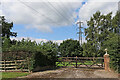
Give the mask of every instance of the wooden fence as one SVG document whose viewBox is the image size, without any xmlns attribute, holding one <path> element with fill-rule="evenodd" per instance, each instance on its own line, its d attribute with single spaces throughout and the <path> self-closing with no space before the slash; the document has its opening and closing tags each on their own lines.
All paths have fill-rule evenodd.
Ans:
<svg viewBox="0 0 120 80">
<path fill-rule="evenodd" d="M 10 61 L 2 60 L 4 61 L 0 61 L 0 71 L 26 71 L 30 72 L 29 67 L 28 68 L 29 64 L 28 60 L 18 60 Z"/>
<path fill-rule="evenodd" d="M 77 57 L 59 57 L 57 61 L 58 61 L 57 65 L 62 64 L 64 68 L 65 67 L 68 67 L 66 66 L 72 65 L 76 67 L 76 68 L 82 66 L 88 67 L 88 68 L 92 67 L 96 66 L 94 67 L 104 68 L 104 57 L 79 57 L 75 56 Z M 90 64 L 86 64 L 86 62 L 88 63 L 92 63 Z M 79 64 L 78 65 L 78 63 L 79 63 Z"/>
</svg>

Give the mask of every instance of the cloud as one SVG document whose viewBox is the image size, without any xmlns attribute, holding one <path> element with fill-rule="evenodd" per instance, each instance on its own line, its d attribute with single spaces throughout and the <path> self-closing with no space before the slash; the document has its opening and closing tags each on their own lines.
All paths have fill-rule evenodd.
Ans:
<svg viewBox="0 0 120 80">
<path fill-rule="evenodd" d="M 89 0 L 86 2 L 118 2 L 120 0 Z"/>
<path fill-rule="evenodd" d="M 15 40 L 13 39 L 20 41 L 24 38 L 25 39 L 30 39 L 32 41 L 36 41 L 38 43 L 42 42 L 41 41 L 45 42 L 50 41 L 46 39 L 41 39 L 29 37 L 11 37 L 11 40 Z M 50 40 L 53 41 L 54 43 L 58 43 L 59 44 L 63 42 L 63 40 Z"/>
<path fill-rule="evenodd" d="M 11 40 L 15 40 L 13 39 L 20 41 L 24 38 L 25 39 L 30 39 L 32 41 L 36 41 L 38 43 L 42 42 L 41 41 L 45 42 L 50 41 L 46 39 L 41 39 L 29 37 L 11 37 Z M 53 43 L 58 43 L 59 46 L 60 44 L 61 43 L 66 40 L 68 40 L 66 39 L 64 40 L 49 40 L 51 41 L 55 42 Z M 87 41 L 86 42 L 85 38 L 83 38 L 82 43 L 86 43 Z"/>
<path fill-rule="evenodd" d="M 47 1 L 52 2 L 82 2 L 84 0 L 44 0 L 44 2 L 49 2 Z M 23 2 L 43 2 L 43 0 L 26 0 Z M 18 2 L 15 0 L 1 0 L 1 2 Z"/>
<path fill-rule="evenodd" d="M 82 1 L 84 0 L 78 1 L 80 0 L 75 0 L 73 3 L 72 1 L 70 2 L 67 0 L 64 1 L 66 2 L 61 2 L 64 0 L 57 0 L 57 2 L 54 0 L 54 2 L 50 0 L 43 0 L 45 1 L 41 0 L 35 0 L 35 2 L 30 2 L 30 0 L 28 0 L 25 2 L 24 2 L 21 0 L 4 0 L 6 1 L 2 1 L 2 11 L 4 16 L 5 14 L 6 19 L 10 20 L 8 21 L 13 21 L 14 24 L 20 24 L 27 25 L 24 27 L 30 28 L 34 28 L 40 31 L 45 32 L 52 32 L 52 27 L 56 27 L 67 26 L 72 25 L 73 22 L 74 24 L 74 18 L 77 16 L 77 13 L 74 11 L 78 8 L 82 6 L 81 1 Z M 75 15 L 76 13 L 76 16 Z"/>
<path fill-rule="evenodd" d="M 118 9 L 118 0 L 114 0 L 117 2 L 113 2 L 113 0 L 107 1 L 109 0 L 105 1 L 107 0 L 98 1 L 100 0 L 96 1 L 95 0 L 91 1 L 93 0 L 88 0 L 88 2 L 81 7 L 83 8 L 80 8 L 79 14 L 80 20 L 84 22 L 86 25 L 86 20 L 89 20 L 96 11 L 99 11 L 103 13 L 101 14 L 107 14 L 111 12 L 113 12 L 113 15 L 115 15 L 115 14 Z"/>
</svg>

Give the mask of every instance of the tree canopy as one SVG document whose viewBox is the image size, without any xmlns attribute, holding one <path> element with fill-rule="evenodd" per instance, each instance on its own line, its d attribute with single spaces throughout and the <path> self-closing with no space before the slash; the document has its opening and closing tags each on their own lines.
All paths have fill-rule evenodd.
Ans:
<svg viewBox="0 0 120 80">
<path fill-rule="evenodd" d="M 117 12 L 115 16 L 112 17 L 112 12 L 111 12 L 106 15 L 103 14 L 99 11 L 98 11 L 89 19 L 91 20 L 87 21 L 88 28 L 85 29 L 85 34 L 87 42 L 88 43 L 85 43 L 82 45 L 83 49 L 83 54 L 86 56 L 99 56 L 103 57 L 103 56 L 105 53 L 104 49 L 107 48 L 108 50 L 109 56 L 110 54 L 111 64 L 110 63 L 111 67 L 115 69 L 115 70 L 119 69 L 118 71 L 120 72 L 120 67 L 118 67 L 118 63 L 120 60 L 119 48 L 120 46 L 117 44 L 120 44 L 120 42 L 117 40 L 120 38 L 119 33 L 120 28 L 119 21 L 119 13 Z"/>
<path fill-rule="evenodd" d="M 91 20 L 87 21 L 87 24 L 89 27 L 85 29 L 85 34 L 87 42 L 86 46 L 87 45 L 91 45 L 91 48 L 90 46 L 86 49 L 88 49 L 87 53 L 91 53 L 91 49 L 92 50 L 94 51 L 92 52 L 97 54 L 93 56 L 101 55 L 102 57 L 103 53 L 103 50 L 102 52 L 103 48 L 102 48 L 104 45 L 104 41 L 107 41 L 110 36 L 111 33 L 116 33 L 116 35 L 119 31 L 118 20 L 118 11 L 114 17 L 112 17 L 112 13 L 111 12 L 106 15 L 102 14 L 100 14 L 102 13 L 98 11 L 89 19 Z M 83 46 L 85 46 L 84 44 Z"/>
<path fill-rule="evenodd" d="M 2 25 L 2 32 L 1 36 L 2 34 L 1 38 L 2 37 L 10 38 L 10 36 L 15 36 L 16 38 L 17 34 L 16 32 L 12 32 L 11 30 L 13 27 L 13 22 L 9 23 L 5 21 L 5 17 L 4 16 L 0 16 L 0 22 Z"/>
<path fill-rule="evenodd" d="M 64 41 L 63 40 L 63 44 L 62 42 L 59 47 L 60 55 L 63 56 L 67 56 L 65 57 L 69 56 L 67 57 L 74 56 L 82 56 L 82 47 L 80 47 L 79 41 L 75 40 L 69 39 Z"/>
</svg>

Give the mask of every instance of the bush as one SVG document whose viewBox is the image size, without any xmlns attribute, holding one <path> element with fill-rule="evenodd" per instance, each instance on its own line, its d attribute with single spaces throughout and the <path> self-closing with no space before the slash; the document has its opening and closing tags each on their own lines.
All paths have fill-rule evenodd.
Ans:
<svg viewBox="0 0 120 80">
<path fill-rule="evenodd" d="M 59 46 L 51 41 L 45 42 L 47 43 L 42 42 L 38 44 L 34 41 L 33 43 L 31 40 L 27 39 L 28 40 L 23 39 L 22 41 L 16 41 L 16 43 L 12 44 L 9 43 L 9 45 L 10 45 L 12 46 L 8 46 L 6 48 L 6 43 L 5 45 L 4 43 L 3 49 L 3 53 L 2 57 L 4 57 L 1 59 L 6 60 L 16 60 L 25 59 L 29 61 L 29 65 L 28 65 L 30 70 L 32 70 L 36 67 L 38 66 L 42 67 L 47 66 L 55 66 L 55 63 L 57 59 L 58 47 Z M 7 42 L 9 41 L 7 40 L 6 40 Z M 8 42 L 7 44 L 8 45 Z"/>
<path fill-rule="evenodd" d="M 111 34 L 109 38 L 108 36 L 108 40 L 104 42 L 104 48 L 108 48 L 108 52 L 110 56 L 110 67 L 116 71 L 116 72 L 120 73 L 120 52 L 119 54 L 120 50 L 119 47 L 120 47 L 119 43 L 120 45 L 120 43 L 118 39 L 119 38 L 120 38 L 120 36 L 119 36 L 116 34 Z"/>
</svg>

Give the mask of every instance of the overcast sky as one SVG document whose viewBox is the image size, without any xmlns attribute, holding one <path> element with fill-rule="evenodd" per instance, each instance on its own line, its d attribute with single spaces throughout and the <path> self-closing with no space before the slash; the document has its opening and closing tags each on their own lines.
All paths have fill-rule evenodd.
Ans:
<svg viewBox="0 0 120 80">
<path fill-rule="evenodd" d="M 46 42 L 46 41 L 51 40 L 59 43 L 63 41 L 64 40 L 72 38 L 73 39 L 77 39 L 78 41 L 78 35 L 76 34 L 78 30 L 76 30 L 78 26 L 74 23 L 78 20 L 83 21 L 84 23 L 83 27 L 87 27 L 86 22 L 87 19 L 88 21 L 90 17 L 98 10 L 102 12 L 102 14 L 106 14 L 110 12 L 113 12 L 113 17 L 118 9 L 118 1 L 120 0 L 26 0 L 26 2 L 22 0 L 2 0 L 1 2 L 0 15 L 4 15 L 7 21 L 9 22 L 13 22 L 14 24 L 12 31 L 14 31 L 18 33 L 18 35 L 15 39 L 20 40 L 23 38 L 29 38 L 38 42 L 42 41 L 42 40 Z M 12 39 L 14 39 L 15 38 L 13 36 Z M 83 34 L 83 38 L 84 40 L 84 36 Z"/>
</svg>

